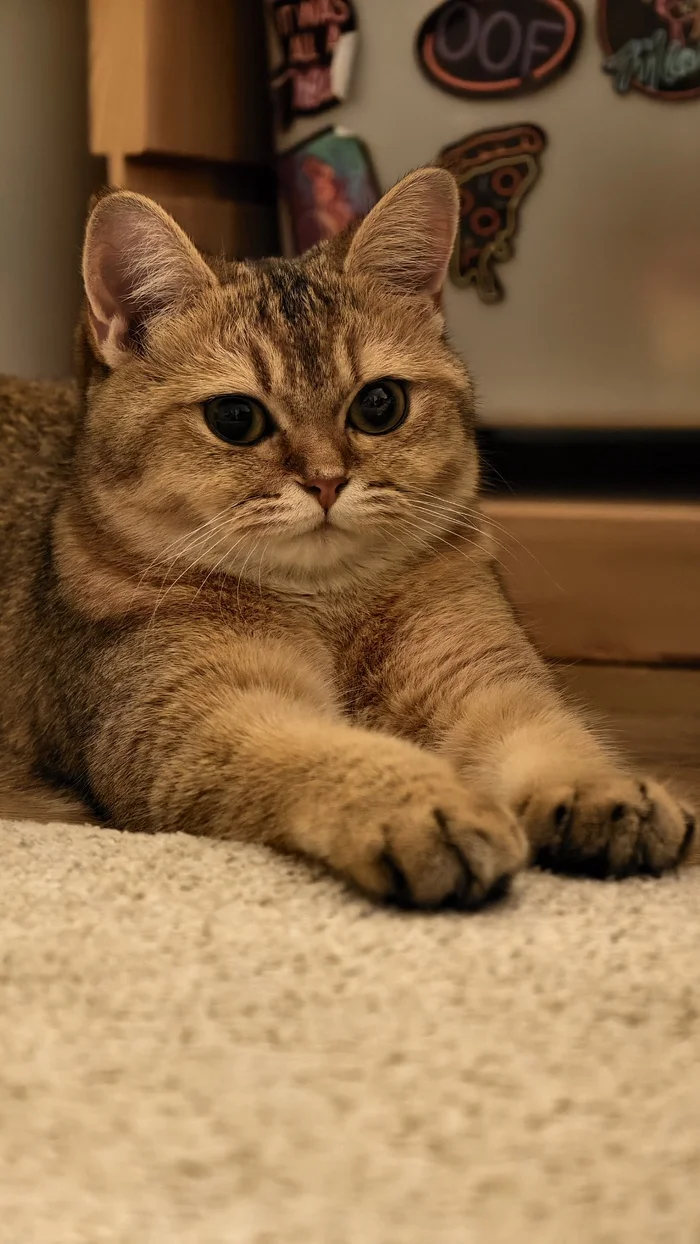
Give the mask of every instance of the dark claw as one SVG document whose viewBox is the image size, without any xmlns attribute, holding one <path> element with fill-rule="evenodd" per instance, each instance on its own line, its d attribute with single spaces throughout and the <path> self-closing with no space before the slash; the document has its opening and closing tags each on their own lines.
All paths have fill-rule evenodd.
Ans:
<svg viewBox="0 0 700 1244">
<path fill-rule="evenodd" d="M 447 818 L 441 809 L 435 808 L 433 814 L 444 845 L 455 854 L 458 860 L 461 868 L 460 880 L 456 888 L 445 902 L 447 906 L 456 907 L 462 910 L 469 908 L 473 879 L 473 874 L 468 861 L 460 847 L 450 836 Z"/>
<path fill-rule="evenodd" d="M 679 852 L 678 863 L 681 864 L 686 858 L 689 852 L 695 837 L 696 825 L 695 817 L 690 812 L 683 811 L 686 828 L 684 838 Z"/>
<path fill-rule="evenodd" d="M 410 886 L 405 875 L 389 851 L 385 850 L 380 858 L 382 864 L 390 876 L 390 889 L 387 897 L 388 901 L 405 910 L 411 910 L 415 908 L 416 904 L 411 891 Z"/>
<path fill-rule="evenodd" d="M 573 811 L 573 804 L 561 803 L 554 809 L 554 817 L 555 827 L 565 833 L 568 829 L 571 822 Z"/>
<path fill-rule="evenodd" d="M 510 892 L 512 883 L 512 876 L 505 874 L 495 880 L 487 896 L 488 903 L 496 903 L 506 899 Z"/>
<path fill-rule="evenodd" d="M 641 782 L 639 785 L 639 789 L 644 805 L 641 814 L 642 820 L 648 820 L 654 810 L 654 805 L 648 794 L 648 789 L 645 783 Z"/>
<path fill-rule="evenodd" d="M 460 887 L 460 891 L 450 894 L 440 907 L 454 910 L 473 912 L 498 903 L 504 900 L 510 893 L 512 878 L 506 874 L 496 879 L 487 894 L 481 899 L 477 901 L 471 895 L 469 887 Z"/>
</svg>

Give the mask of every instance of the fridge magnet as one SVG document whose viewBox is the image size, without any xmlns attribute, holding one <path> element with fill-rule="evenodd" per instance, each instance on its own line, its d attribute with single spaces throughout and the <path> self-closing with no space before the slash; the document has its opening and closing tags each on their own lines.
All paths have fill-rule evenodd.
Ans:
<svg viewBox="0 0 700 1244">
<path fill-rule="evenodd" d="M 331 237 L 356 220 L 364 216 L 378 201 L 380 193 L 367 148 L 355 135 L 339 127 L 329 127 L 281 154 L 277 162 L 281 192 L 288 210 L 296 252 L 301 253 L 321 241 Z"/>
<path fill-rule="evenodd" d="M 700 97 L 700 0 L 599 0 L 598 17 L 599 37 L 606 56 L 603 65 L 604 71 L 611 76 L 615 90 L 623 96 L 633 89 L 662 100 L 679 101 Z"/>
<path fill-rule="evenodd" d="M 541 157 L 547 141 L 544 131 L 536 125 L 522 124 L 498 129 L 481 131 L 443 149 L 435 162 L 452 172 L 458 183 L 460 198 L 460 223 L 450 270 L 453 281 L 460 287 L 474 286 L 481 300 L 490 304 L 500 302 L 505 294 L 495 266 L 512 259 L 514 251 L 514 239 L 518 229 L 524 200 L 539 178 Z"/>
<path fill-rule="evenodd" d="M 357 43 L 357 22 L 352 0 L 268 0 L 270 15 L 281 53 L 281 61 L 273 73 L 272 88 L 279 124 L 287 129 L 296 117 L 315 115 L 340 103 L 347 97 Z"/>
<path fill-rule="evenodd" d="M 444 89 L 471 99 L 491 99 L 528 94 L 547 85 L 571 66 L 578 50 L 583 24 L 583 15 L 575 0 L 446 0 L 428 15 L 418 33 L 417 52 L 422 67 L 430 79 Z"/>
</svg>

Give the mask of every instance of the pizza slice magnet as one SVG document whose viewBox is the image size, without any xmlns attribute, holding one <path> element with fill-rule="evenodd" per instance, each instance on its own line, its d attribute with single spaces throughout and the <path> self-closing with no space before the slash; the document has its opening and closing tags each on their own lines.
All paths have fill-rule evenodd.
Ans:
<svg viewBox="0 0 700 1244">
<path fill-rule="evenodd" d="M 534 124 L 521 124 L 498 129 L 480 131 L 442 150 L 435 163 L 453 173 L 458 184 L 460 197 L 460 223 L 450 268 L 451 279 L 460 287 L 474 286 L 481 301 L 491 304 L 501 302 L 505 292 L 495 265 L 509 261 L 514 255 L 514 240 L 519 227 L 523 203 L 540 176 L 542 155 L 547 143 L 545 132 Z"/>
</svg>

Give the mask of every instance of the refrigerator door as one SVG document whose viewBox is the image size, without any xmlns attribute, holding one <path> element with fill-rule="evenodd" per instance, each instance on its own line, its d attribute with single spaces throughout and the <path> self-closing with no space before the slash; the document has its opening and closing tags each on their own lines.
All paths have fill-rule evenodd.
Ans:
<svg viewBox="0 0 700 1244">
<path fill-rule="evenodd" d="M 505 293 L 504 301 L 487 306 L 474 290 L 447 284 L 447 308 L 452 337 L 470 365 L 479 388 L 483 420 L 496 425 L 700 427 L 700 100 L 664 102 L 635 91 L 616 94 L 596 33 L 596 0 L 579 0 L 586 20 L 580 48 L 572 67 L 535 95 L 475 101 L 441 89 L 423 72 L 416 55 L 416 36 L 438 0 L 353 0 L 357 21 L 357 54 L 346 101 L 326 112 L 299 120 L 277 138 L 282 150 L 327 126 L 344 126 L 365 142 L 384 190 L 409 169 L 434 160 L 442 149 L 480 130 L 529 125 L 543 128 L 548 141 L 541 159 L 541 175 L 522 205 L 513 259 L 498 266 Z"/>
</svg>

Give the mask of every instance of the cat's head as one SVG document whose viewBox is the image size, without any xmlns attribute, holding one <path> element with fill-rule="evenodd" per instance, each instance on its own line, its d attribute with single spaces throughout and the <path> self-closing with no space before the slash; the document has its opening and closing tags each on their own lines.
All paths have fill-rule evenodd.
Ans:
<svg viewBox="0 0 700 1244">
<path fill-rule="evenodd" d="M 294 260 L 229 263 L 206 261 L 162 208 L 138 195 L 117 190 L 98 201 L 88 222 L 84 255 L 87 334 L 94 363 L 88 368 L 84 432 L 79 460 L 82 494 L 98 528 L 159 570 L 240 573 L 292 583 L 338 581 L 355 568 L 414 553 L 456 526 L 458 509 L 474 497 L 477 473 L 472 427 L 472 395 L 468 375 L 448 344 L 439 297 L 459 220 L 457 190 L 449 172 L 424 168 L 395 185 L 357 229 Z"/>
</svg>

